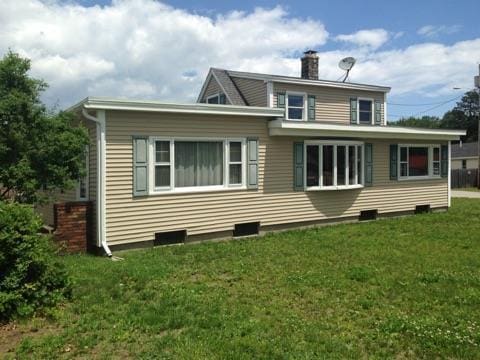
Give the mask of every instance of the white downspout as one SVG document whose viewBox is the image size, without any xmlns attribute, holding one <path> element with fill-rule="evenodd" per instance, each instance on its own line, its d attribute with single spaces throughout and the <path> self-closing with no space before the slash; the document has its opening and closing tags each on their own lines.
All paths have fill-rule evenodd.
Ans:
<svg viewBox="0 0 480 360">
<path fill-rule="evenodd" d="M 112 257 L 112 253 L 109 248 L 106 239 L 106 218 L 105 214 L 106 194 L 105 173 L 106 175 L 106 145 L 105 128 L 106 130 L 105 121 L 105 110 L 97 110 L 97 118 L 87 113 L 86 108 L 82 108 L 82 115 L 86 118 L 96 123 L 97 147 L 97 199 L 96 203 L 97 219 L 97 246 L 102 247 L 109 258 Z"/>
</svg>

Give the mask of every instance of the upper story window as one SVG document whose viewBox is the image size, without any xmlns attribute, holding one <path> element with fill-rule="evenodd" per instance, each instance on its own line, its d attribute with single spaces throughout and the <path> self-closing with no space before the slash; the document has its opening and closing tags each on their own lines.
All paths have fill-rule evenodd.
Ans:
<svg viewBox="0 0 480 360">
<path fill-rule="evenodd" d="M 399 169 L 400 179 L 412 179 L 434 177 L 440 177 L 440 168 L 441 164 L 440 159 L 440 146 L 436 145 L 399 145 Z"/>
<path fill-rule="evenodd" d="M 302 93 L 287 93 L 286 96 L 287 120 L 305 120 L 305 109 L 306 95 Z"/>
<path fill-rule="evenodd" d="M 206 102 L 209 104 L 226 104 L 226 98 L 224 94 L 218 93 L 219 94 L 212 95 L 208 97 Z"/>
<path fill-rule="evenodd" d="M 467 160 L 462 160 L 462 169 L 467 169 Z"/>
<path fill-rule="evenodd" d="M 319 190 L 323 189 L 328 190 L 358 188 L 363 186 L 363 143 L 353 142 L 319 141 L 307 141 L 305 146 L 306 172 L 306 184 L 307 190 Z"/>
<path fill-rule="evenodd" d="M 373 101 L 369 99 L 358 99 L 358 123 L 361 124 L 369 124 L 367 125 L 373 124 Z"/>
<path fill-rule="evenodd" d="M 244 139 L 229 139 L 207 140 L 185 139 L 153 139 L 153 176 L 154 192 L 183 191 L 213 190 L 232 187 L 243 187 L 245 183 L 245 153 L 246 143 Z"/>
</svg>

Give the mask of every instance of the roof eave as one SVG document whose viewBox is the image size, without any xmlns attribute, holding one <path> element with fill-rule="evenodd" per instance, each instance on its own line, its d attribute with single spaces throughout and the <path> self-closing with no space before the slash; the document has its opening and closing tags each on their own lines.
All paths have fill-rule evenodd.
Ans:
<svg viewBox="0 0 480 360">
<path fill-rule="evenodd" d="M 334 125 L 326 124 L 300 123 L 295 123 L 279 120 L 269 121 L 269 134 L 272 136 L 322 136 L 341 137 L 360 138 L 383 139 L 416 140 L 441 140 L 446 141 L 459 140 L 460 136 L 464 136 L 466 132 L 462 130 L 427 130 L 412 128 L 389 127 L 383 126 Z"/>
<path fill-rule="evenodd" d="M 334 88 L 351 89 L 369 91 L 374 91 L 386 93 L 390 92 L 391 88 L 390 87 L 373 85 L 366 84 L 348 83 L 344 83 L 325 80 L 312 80 L 306 79 L 285 77 L 274 75 L 238 72 L 229 70 L 226 71 L 230 76 L 244 78 L 254 79 L 258 80 L 262 80 L 266 82 L 272 82 L 292 84 L 301 85 L 307 85 L 329 87 Z"/>
<path fill-rule="evenodd" d="M 283 109 L 262 107 L 240 106 L 209 104 L 192 104 L 170 103 L 164 103 L 152 101 L 138 101 L 100 98 L 87 98 L 69 108 L 70 112 L 82 107 L 86 109 L 95 110 L 137 111 L 148 112 L 180 113 L 199 114 L 222 115 L 267 117 L 271 119 L 281 117 L 284 113 Z"/>
</svg>

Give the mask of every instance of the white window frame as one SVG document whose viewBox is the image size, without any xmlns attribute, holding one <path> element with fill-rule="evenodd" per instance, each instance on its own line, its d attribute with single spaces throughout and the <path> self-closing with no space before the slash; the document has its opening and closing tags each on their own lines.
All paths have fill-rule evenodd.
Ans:
<svg viewBox="0 0 480 360">
<path fill-rule="evenodd" d="M 375 102 L 373 98 L 364 97 L 361 97 L 357 98 L 357 124 L 360 125 L 367 125 L 366 121 L 365 123 L 360 122 L 360 101 L 370 101 L 371 103 L 371 116 L 370 125 L 374 125 L 375 115 L 374 113 L 375 109 L 374 104 Z"/>
<path fill-rule="evenodd" d="M 441 144 L 398 144 L 398 150 L 397 157 L 398 161 L 397 168 L 398 179 L 402 181 L 409 180 L 418 180 L 433 179 L 437 179 L 441 178 Z M 428 174 L 423 176 L 409 176 L 409 147 L 424 147 L 428 149 Z M 440 170 L 438 175 L 433 175 L 433 149 L 438 147 L 439 151 L 439 156 L 440 162 L 439 170 Z M 401 152 L 401 148 L 407 148 L 407 159 L 406 163 L 407 165 L 407 176 L 401 176 Z"/>
<path fill-rule="evenodd" d="M 206 98 L 206 104 L 220 104 L 220 97 L 221 93 L 217 93 L 212 95 L 211 95 Z M 209 99 L 211 99 L 215 98 L 216 96 L 218 99 L 219 100 L 215 103 L 209 103 Z"/>
<path fill-rule="evenodd" d="M 88 144 L 85 148 L 85 163 L 86 171 L 84 179 L 85 181 L 85 195 L 83 198 L 81 195 L 81 187 L 80 189 L 81 184 L 81 180 L 78 180 L 76 191 L 76 197 L 77 201 L 87 201 L 89 198 L 89 177 L 90 173 L 89 169 L 90 161 L 89 162 L 90 155 L 89 148 Z"/>
<path fill-rule="evenodd" d="M 246 138 L 221 138 L 199 137 L 161 137 L 151 136 L 149 139 L 149 195 L 163 195 L 181 193 L 188 193 L 237 190 L 242 190 L 246 189 L 246 157 L 247 153 L 246 148 L 247 145 Z M 223 142 L 223 185 L 202 186 L 180 187 L 175 187 L 175 141 L 210 142 Z M 155 187 L 155 141 L 168 141 L 170 144 L 170 187 Z M 229 146 L 230 142 L 241 142 L 242 170 L 242 183 L 229 185 Z"/>
<path fill-rule="evenodd" d="M 285 117 L 287 120 L 294 121 L 306 121 L 307 119 L 308 103 L 307 93 L 303 92 L 299 92 L 287 91 L 285 94 Z M 303 98 L 302 118 L 300 119 L 290 119 L 289 116 L 289 100 L 288 102 L 289 95 L 300 96 L 304 97 Z M 291 107 L 293 108 L 300 109 L 300 107 Z"/>
<path fill-rule="evenodd" d="M 245 175 L 243 169 L 245 166 L 246 159 L 244 157 L 244 144 L 242 141 L 229 139 L 227 142 L 227 148 L 226 146 L 227 153 L 226 158 L 227 156 L 227 169 L 226 171 L 228 176 L 227 177 L 228 187 L 240 187 L 244 185 L 245 181 L 244 177 Z M 241 165 L 241 180 L 243 180 L 239 183 L 236 183 L 230 184 L 230 165 Z M 240 142 L 241 146 L 241 160 L 240 162 L 236 161 L 232 161 L 230 157 L 231 156 L 230 149 L 230 144 L 233 142 Z"/>
<path fill-rule="evenodd" d="M 364 187 L 364 181 L 365 171 L 361 171 L 361 179 L 358 179 L 358 146 L 362 148 L 361 155 L 361 166 L 364 170 L 365 157 L 364 143 L 355 141 L 313 140 L 308 140 L 304 142 L 304 187 L 306 191 L 331 190 L 336 190 L 359 189 Z M 307 146 L 310 145 L 319 146 L 319 186 L 307 186 Z M 333 145 L 333 185 L 329 186 L 323 186 L 323 145 Z M 346 146 L 345 157 L 345 185 L 337 185 L 337 146 Z M 355 159 L 354 163 L 356 184 L 349 185 L 349 171 L 348 146 L 355 146 Z"/>
</svg>

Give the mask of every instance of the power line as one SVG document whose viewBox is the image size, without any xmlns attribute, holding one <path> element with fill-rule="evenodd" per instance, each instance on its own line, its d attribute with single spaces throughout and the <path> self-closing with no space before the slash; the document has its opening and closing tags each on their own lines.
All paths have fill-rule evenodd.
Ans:
<svg viewBox="0 0 480 360">
<path fill-rule="evenodd" d="M 399 103 L 395 103 L 387 102 L 388 105 L 401 106 L 413 106 L 411 107 L 420 106 L 428 106 L 442 104 L 455 100 L 459 98 L 465 94 L 461 94 L 461 95 L 451 99 L 443 101 L 431 103 L 413 104 Z"/>
<path fill-rule="evenodd" d="M 404 115 L 393 114 L 389 114 L 389 116 L 396 117 L 415 117 L 419 115 L 423 114 L 440 107 L 448 103 L 456 100 L 465 95 L 463 94 L 460 95 L 454 98 L 441 102 L 436 103 L 432 103 L 433 106 L 433 104 L 436 105 L 432 107 L 425 110 L 423 110 L 408 116 Z M 410 106 L 416 106 L 412 104 L 413 105 L 407 105 Z M 387 103 L 391 105 L 393 104 Z M 407 106 L 405 103 L 404 105 Z M 425 106 L 425 105 L 426 104 L 422 105 Z"/>
</svg>

